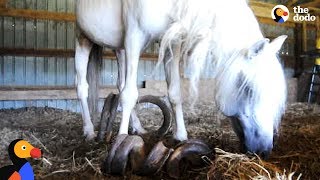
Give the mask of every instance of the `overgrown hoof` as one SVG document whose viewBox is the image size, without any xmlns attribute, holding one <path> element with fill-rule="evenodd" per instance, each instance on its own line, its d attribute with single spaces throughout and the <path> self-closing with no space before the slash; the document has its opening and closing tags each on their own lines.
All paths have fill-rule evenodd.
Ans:
<svg viewBox="0 0 320 180">
<path fill-rule="evenodd" d="M 119 95 L 112 93 L 110 93 L 106 99 L 104 103 L 104 104 L 101 116 L 100 125 L 99 131 L 97 137 L 97 141 L 103 141 L 110 142 L 112 135 L 112 130 L 113 122 L 116 116 L 117 109 L 119 105 Z"/>
<path fill-rule="evenodd" d="M 212 156 L 214 155 L 214 151 L 209 148 L 207 144 L 200 140 L 196 139 L 190 139 L 192 140 L 187 140 L 178 144 L 178 145 L 166 164 L 167 164 L 167 172 L 170 177 L 175 178 L 179 178 L 180 176 L 180 169 L 183 161 L 187 163 L 183 163 L 184 165 L 189 164 L 192 166 L 198 166 L 203 165 L 204 162 L 201 157 L 204 156 Z"/>
<path fill-rule="evenodd" d="M 100 126 L 97 138 L 97 141 L 103 141 L 110 142 L 112 135 L 112 130 L 113 122 L 116 116 L 117 109 L 119 105 L 119 96 L 118 94 L 110 93 L 106 99 L 104 103 L 104 104 L 101 116 Z M 156 105 L 161 109 L 164 119 L 162 125 L 154 134 L 159 137 L 162 137 L 168 133 L 171 127 L 172 123 L 172 112 L 170 107 L 159 97 L 157 96 L 147 95 L 145 96 L 139 97 L 137 104 L 142 103 L 150 103 Z"/>
<path fill-rule="evenodd" d="M 150 151 L 147 156 L 144 140 L 141 137 L 133 135 L 119 135 L 116 139 L 104 164 L 104 169 L 107 174 L 124 175 L 126 171 L 127 167 L 131 166 L 131 171 L 136 174 L 141 175 L 152 175 L 157 173 L 165 167 L 170 177 L 176 178 L 180 178 L 180 173 L 179 169 L 181 168 L 182 161 L 186 161 L 193 167 L 197 166 L 204 165 L 204 162 L 201 157 L 205 155 L 209 157 L 214 154 L 212 150 L 203 142 L 199 140 L 188 140 L 177 145 L 175 149 L 167 147 L 163 142 L 164 141 L 159 141 Z"/>
</svg>

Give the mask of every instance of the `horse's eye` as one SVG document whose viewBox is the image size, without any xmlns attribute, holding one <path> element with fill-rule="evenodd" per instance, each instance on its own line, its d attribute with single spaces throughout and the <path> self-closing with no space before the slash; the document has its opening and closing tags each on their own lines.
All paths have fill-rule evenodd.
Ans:
<svg viewBox="0 0 320 180">
<path fill-rule="evenodd" d="M 22 150 L 26 150 L 27 147 L 24 145 L 20 148 L 22 148 Z"/>
</svg>

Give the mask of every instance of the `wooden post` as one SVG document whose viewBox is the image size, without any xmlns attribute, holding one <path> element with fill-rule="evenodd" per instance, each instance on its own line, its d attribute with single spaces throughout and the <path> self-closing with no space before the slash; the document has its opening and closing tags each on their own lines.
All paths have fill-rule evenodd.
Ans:
<svg viewBox="0 0 320 180">
<path fill-rule="evenodd" d="M 294 44 L 295 60 L 294 70 L 295 72 L 294 77 L 298 78 L 302 74 L 304 66 L 303 65 L 303 60 L 300 56 L 302 53 L 302 25 L 297 23 L 294 29 L 294 37 L 295 35 L 294 42 L 295 40 Z"/>
<path fill-rule="evenodd" d="M 308 22 L 304 21 L 302 23 L 302 48 L 303 52 L 306 52 L 307 50 L 307 23 Z"/>
<path fill-rule="evenodd" d="M 7 0 L 0 0 L 0 8 L 6 8 Z"/>
<path fill-rule="evenodd" d="M 99 117 L 98 112 L 99 112 L 98 108 L 99 94 L 99 90 L 100 72 L 102 64 L 102 52 L 103 48 L 95 44 L 92 49 L 90 54 L 87 72 L 87 78 L 89 85 L 89 91 L 88 102 L 90 114 L 91 114 L 92 122 L 95 123 L 99 122 Z"/>
</svg>

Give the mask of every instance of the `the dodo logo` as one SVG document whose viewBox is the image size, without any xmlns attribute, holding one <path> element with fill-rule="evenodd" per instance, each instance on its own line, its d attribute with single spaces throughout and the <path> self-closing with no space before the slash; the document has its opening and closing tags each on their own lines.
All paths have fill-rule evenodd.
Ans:
<svg viewBox="0 0 320 180">
<path fill-rule="evenodd" d="M 41 156 L 41 150 L 32 146 L 30 143 L 22 139 L 17 139 L 13 141 L 9 144 L 8 150 L 9 156 L 13 164 L 11 165 L 5 166 L 0 168 L 0 179 L 17 180 L 25 180 L 23 179 L 30 180 L 34 180 L 34 173 L 31 164 L 25 159 L 28 158 L 40 158 Z"/>
<path fill-rule="evenodd" d="M 289 16 L 289 11 L 287 7 L 283 5 L 277 5 L 272 9 L 271 14 L 271 16 L 274 21 L 278 23 L 283 23 L 288 20 Z"/>
</svg>

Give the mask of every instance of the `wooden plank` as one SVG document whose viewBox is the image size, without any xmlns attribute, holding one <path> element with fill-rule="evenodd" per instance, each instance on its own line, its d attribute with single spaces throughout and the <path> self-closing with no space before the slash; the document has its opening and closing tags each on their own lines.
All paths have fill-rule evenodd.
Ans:
<svg viewBox="0 0 320 180">
<path fill-rule="evenodd" d="M 39 49 L 31 48 L 26 49 L 24 48 L 0 48 L 0 56 L 20 56 L 39 57 L 74 57 L 75 51 L 72 49 L 47 49 L 37 48 Z M 158 60 L 158 56 L 157 54 L 149 53 L 143 53 L 140 59 L 147 60 L 156 61 Z M 104 51 L 103 54 L 103 59 L 108 59 L 115 60 L 116 58 L 113 52 L 111 51 Z M 30 42 L 32 38 L 33 37 L 28 36 L 26 37 L 30 37 Z M 31 32 L 31 36 L 35 35 Z"/>
<path fill-rule="evenodd" d="M 302 52 L 302 26 L 303 25 L 299 24 L 294 28 L 295 39 L 294 40 L 294 53 L 295 57 L 294 72 L 295 70 L 294 75 L 295 73 L 294 77 L 298 77 L 303 73 L 304 65 L 303 60 L 300 56 Z"/>
<path fill-rule="evenodd" d="M 250 1 L 249 4 L 255 15 L 256 16 L 260 18 L 267 18 L 271 19 L 271 11 L 276 4 L 265 3 L 265 2 Z M 300 23 L 298 22 L 293 21 L 293 16 L 290 16 L 286 23 L 289 22 Z M 290 11 L 291 15 L 293 12 L 294 11 Z"/>
<path fill-rule="evenodd" d="M 64 13 L 66 12 L 70 12 L 74 11 L 70 9 L 68 4 L 67 3 L 68 9 L 63 8 L 59 6 L 57 10 L 61 12 L 54 12 L 39 10 L 16 9 L 4 8 L 2 7 L 0 10 L 0 16 L 22 17 L 30 19 L 43 19 L 61 21 L 75 21 L 76 19 L 75 14 L 71 13 Z M 259 18 L 267 18 L 271 19 L 270 14 L 270 10 L 276 5 L 274 4 L 254 1 L 250 1 L 249 4 L 255 15 Z M 303 4 L 303 6 L 318 5 L 319 1 L 315 1 L 305 4 Z M 292 16 L 291 16 L 288 21 L 290 22 L 297 23 L 302 23 L 298 21 L 297 22 L 293 21 Z M 58 5 L 62 3 L 65 7 L 65 3 L 59 0 Z"/>
<path fill-rule="evenodd" d="M 297 4 L 297 6 L 304 7 L 308 7 L 306 8 L 311 7 L 320 7 L 320 1 L 318 0 L 313 0 L 315 1 L 306 2 L 308 3 Z"/>
<path fill-rule="evenodd" d="M 291 7 L 296 3 L 299 1 L 297 0 L 289 0 L 286 5 L 287 7 Z"/>
<path fill-rule="evenodd" d="M 306 52 L 307 50 L 307 36 L 308 38 L 307 33 L 307 23 L 304 21 L 302 24 L 302 48 L 303 52 Z"/>
<path fill-rule="evenodd" d="M 24 100 L 72 100 L 77 99 L 77 95 L 76 90 L 73 86 L 73 88 L 53 89 L 35 89 L 37 88 L 31 89 L 33 88 L 25 89 L 19 89 L 15 88 L 15 90 L 11 90 L 0 88 L 0 101 Z M 139 91 L 139 95 L 142 95 L 141 96 L 150 94 L 160 96 L 162 96 L 166 94 L 160 90 L 155 89 L 151 88 L 140 88 Z M 99 93 L 99 98 L 101 99 L 106 98 L 107 95 L 112 92 L 113 93 L 118 93 L 118 91 L 116 87 L 112 88 L 108 87 L 103 87 L 105 88 L 100 88 Z"/>
<path fill-rule="evenodd" d="M 0 0 L 0 8 L 6 8 L 7 0 Z"/>
<path fill-rule="evenodd" d="M 259 23 L 272 25 L 276 26 L 291 27 L 295 27 L 296 23 L 292 22 L 288 22 L 288 21 L 284 23 L 278 24 L 280 23 L 276 23 L 271 17 L 257 17 Z M 312 28 L 310 24 L 308 27 L 311 28 Z"/>
<path fill-rule="evenodd" d="M 36 10 L 20 9 L 2 8 L 0 8 L 0 16 L 18 17 L 22 17 L 28 19 L 44 19 L 48 20 L 65 21 L 75 21 L 75 15 L 71 13 L 66 13 L 52 12 L 41 10 Z"/>
</svg>

